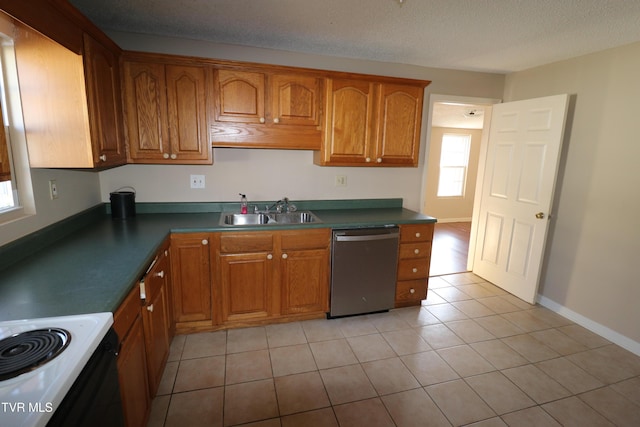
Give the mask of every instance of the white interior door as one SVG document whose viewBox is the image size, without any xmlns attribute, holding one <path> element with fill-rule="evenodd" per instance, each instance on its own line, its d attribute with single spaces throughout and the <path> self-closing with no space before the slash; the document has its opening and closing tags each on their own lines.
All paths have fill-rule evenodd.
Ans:
<svg viewBox="0 0 640 427">
<path fill-rule="evenodd" d="M 477 237 L 474 255 L 473 272 L 529 303 L 535 303 L 555 184 L 568 106 L 568 94 L 494 105 L 481 192 Z"/>
</svg>

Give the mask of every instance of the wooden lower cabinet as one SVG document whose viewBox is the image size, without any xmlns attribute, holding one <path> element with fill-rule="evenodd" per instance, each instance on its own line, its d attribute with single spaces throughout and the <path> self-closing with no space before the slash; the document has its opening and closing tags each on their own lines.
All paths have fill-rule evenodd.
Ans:
<svg viewBox="0 0 640 427">
<path fill-rule="evenodd" d="M 330 229 L 315 229 L 309 230 L 240 233 L 232 232 L 220 234 L 220 245 L 218 251 L 218 276 L 221 299 L 220 304 L 223 323 L 244 322 L 293 315 L 316 313 L 320 314 L 328 311 Z"/>
<path fill-rule="evenodd" d="M 304 232 L 294 231 L 285 231 L 280 233 L 281 249 L 280 279 L 282 288 L 281 297 L 281 314 L 294 314 L 318 312 L 329 312 L 329 297 L 330 245 L 331 229 L 315 229 Z"/>
<path fill-rule="evenodd" d="M 149 388 L 151 396 L 156 395 L 168 356 L 172 337 L 172 327 L 170 319 L 170 303 L 169 296 L 170 276 L 168 252 L 168 248 L 162 250 L 157 257 L 153 266 L 146 275 L 144 279 L 146 298 L 142 311 L 145 339 Z"/>
<path fill-rule="evenodd" d="M 398 263 L 395 307 L 401 307 L 419 305 L 426 297 L 428 285 L 431 251 L 434 227 L 433 223 L 426 224 L 404 224 L 400 225 L 400 238 L 399 259 Z"/>
<path fill-rule="evenodd" d="M 114 314 L 114 328 L 120 339 L 120 349 L 117 360 L 117 364 L 121 397 L 126 427 L 137 427 L 146 425 L 151 410 L 151 396 L 148 381 L 147 362 L 143 324 L 141 313 L 142 304 L 138 287 L 136 286 Z"/>
<path fill-rule="evenodd" d="M 208 233 L 171 234 L 171 279 L 173 311 L 173 316 L 177 330 L 183 325 L 198 325 L 203 326 L 212 324 L 212 294 L 210 241 L 212 236 Z"/>
</svg>

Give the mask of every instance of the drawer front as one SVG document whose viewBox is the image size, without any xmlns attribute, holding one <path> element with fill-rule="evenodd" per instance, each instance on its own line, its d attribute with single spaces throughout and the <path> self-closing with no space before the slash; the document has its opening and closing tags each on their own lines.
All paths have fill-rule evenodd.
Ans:
<svg viewBox="0 0 640 427">
<path fill-rule="evenodd" d="M 397 282 L 396 293 L 396 301 L 423 300 L 426 298 L 427 288 L 427 279 L 419 279 L 417 280 L 411 280 L 401 281 Z"/>
<path fill-rule="evenodd" d="M 402 224 L 400 227 L 400 240 L 402 243 L 409 242 L 432 241 L 434 228 L 433 222 L 428 224 Z"/>
<path fill-rule="evenodd" d="M 122 341 L 126 335 L 141 311 L 142 303 L 139 287 L 137 284 L 114 313 L 114 322 L 113 326 L 117 334 L 120 341 Z"/>
<path fill-rule="evenodd" d="M 250 232 L 252 233 L 221 233 L 220 238 L 220 251 L 223 253 L 245 253 L 254 252 L 273 251 L 273 233 Z"/>
<path fill-rule="evenodd" d="M 400 259 L 428 258 L 430 256 L 431 246 L 431 242 L 418 242 L 416 243 L 404 243 L 400 245 L 399 255 Z"/>
<path fill-rule="evenodd" d="M 398 266 L 398 271 L 397 276 L 398 280 L 410 280 L 415 279 L 424 278 L 428 277 L 429 271 L 429 259 L 410 259 L 408 260 L 400 260 Z"/>
<path fill-rule="evenodd" d="M 331 236 L 331 229 L 314 229 L 310 230 L 305 230 L 283 231 L 280 233 L 281 237 L 281 246 L 283 250 L 314 249 L 323 249 L 329 247 Z"/>
</svg>

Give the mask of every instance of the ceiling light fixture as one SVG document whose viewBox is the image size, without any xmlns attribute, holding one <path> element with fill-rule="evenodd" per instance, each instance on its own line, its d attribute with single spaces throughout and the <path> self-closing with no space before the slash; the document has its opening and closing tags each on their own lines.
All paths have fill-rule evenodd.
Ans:
<svg viewBox="0 0 640 427">
<path fill-rule="evenodd" d="M 482 116 L 483 112 L 482 110 L 472 109 L 470 110 L 469 110 L 462 114 L 466 117 L 469 118 L 470 118 Z"/>
</svg>

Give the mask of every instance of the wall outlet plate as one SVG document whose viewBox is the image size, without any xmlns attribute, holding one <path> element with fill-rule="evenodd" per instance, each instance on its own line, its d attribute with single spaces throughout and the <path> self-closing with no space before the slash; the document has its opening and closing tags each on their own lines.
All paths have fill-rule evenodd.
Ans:
<svg viewBox="0 0 640 427">
<path fill-rule="evenodd" d="M 205 176 L 203 175 L 190 175 L 190 188 L 195 189 L 204 189 L 205 187 Z"/>
<path fill-rule="evenodd" d="M 49 180 L 50 199 L 52 200 L 58 198 L 58 190 L 56 180 Z"/>
<path fill-rule="evenodd" d="M 335 186 L 338 187 L 346 187 L 347 185 L 347 176 L 345 175 L 336 175 L 335 178 Z"/>
</svg>

